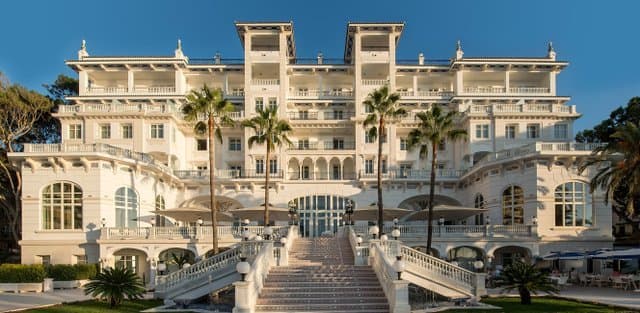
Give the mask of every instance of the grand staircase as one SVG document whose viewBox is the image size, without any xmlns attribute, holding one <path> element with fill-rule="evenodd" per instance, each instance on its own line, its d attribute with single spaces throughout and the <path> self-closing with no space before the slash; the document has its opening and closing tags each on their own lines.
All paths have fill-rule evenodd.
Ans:
<svg viewBox="0 0 640 313">
<path fill-rule="evenodd" d="M 256 312 L 343 312 L 366 313 L 389 312 L 389 305 L 375 273 L 370 266 L 355 266 L 353 253 L 347 237 L 336 237 L 334 238 L 300 238 L 296 240 L 289 254 L 289 262 L 288 266 L 274 268 L 270 271 L 257 301 Z"/>
</svg>

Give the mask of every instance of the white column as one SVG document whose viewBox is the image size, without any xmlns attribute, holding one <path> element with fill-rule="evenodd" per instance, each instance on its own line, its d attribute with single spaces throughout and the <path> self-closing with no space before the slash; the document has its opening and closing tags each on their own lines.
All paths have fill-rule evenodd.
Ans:
<svg viewBox="0 0 640 313">
<path fill-rule="evenodd" d="M 551 71 L 550 73 L 549 71 L 549 91 L 551 96 L 555 96 L 556 94 L 556 73 L 555 71 Z"/>
<path fill-rule="evenodd" d="M 134 88 L 135 87 L 134 80 L 134 72 L 130 70 L 128 72 L 128 81 L 127 79 L 128 85 L 128 91 L 129 93 L 133 93 L 135 91 Z"/>
<path fill-rule="evenodd" d="M 463 84 L 463 72 L 462 70 L 458 70 L 455 74 L 455 90 L 457 94 L 461 94 L 464 93 Z"/>
<path fill-rule="evenodd" d="M 229 94 L 229 87 L 228 74 L 226 71 L 224 74 L 224 91 L 225 95 L 228 94 Z"/>
<path fill-rule="evenodd" d="M 396 31 L 390 33 L 388 38 L 389 42 L 389 82 L 390 88 L 392 92 L 396 90 L 396 41 L 395 39 L 396 35 Z"/>
<path fill-rule="evenodd" d="M 79 74 L 79 95 L 84 95 L 87 91 L 88 86 L 89 88 L 89 83 L 88 74 L 86 71 L 81 71 L 77 74 Z"/>
<path fill-rule="evenodd" d="M 322 74 L 321 73 L 317 73 L 318 77 L 318 88 L 319 92 L 320 92 L 324 91 L 323 80 Z"/>
<path fill-rule="evenodd" d="M 413 77 L 413 95 L 416 96 L 418 95 L 418 79 L 417 74 L 414 74 Z"/>
<path fill-rule="evenodd" d="M 506 93 L 510 93 L 510 73 L 509 71 L 505 71 L 505 91 Z"/>
</svg>

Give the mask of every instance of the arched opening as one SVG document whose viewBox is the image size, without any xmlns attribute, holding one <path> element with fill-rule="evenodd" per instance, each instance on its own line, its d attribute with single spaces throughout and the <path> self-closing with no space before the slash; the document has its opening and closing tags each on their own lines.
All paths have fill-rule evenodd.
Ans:
<svg viewBox="0 0 640 313">
<path fill-rule="evenodd" d="M 448 259 L 452 262 L 456 261 L 458 265 L 469 270 L 476 271 L 474 264 L 477 260 L 482 261 L 484 260 L 484 251 L 479 248 L 468 246 L 461 246 L 450 249 L 448 253 Z"/>
<path fill-rule="evenodd" d="M 149 282 L 149 265 L 147 261 L 148 256 L 144 251 L 130 248 L 126 248 L 124 249 L 120 249 L 113 253 L 114 261 L 114 267 L 119 268 L 129 268 L 141 278 L 145 283 L 145 284 Z"/>
<path fill-rule="evenodd" d="M 482 194 L 478 193 L 475 197 L 474 202 L 474 208 L 481 209 L 485 209 L 485 202 L 484 197 Z M 484 212 L 479 214 L 475 215 L 474 219 L 475 221 L 475 225 L 483 225 L 485 222 Z"/>
<path fill-rule="evenodd" d="M 164 211 L 166 208 L 166 204 L 164 199 L 161 195 L 157 195 L 155 201 L 155 210 L 158 211 Z M 169 223 L 166 217 L 162 216 L 163 215 L 156 214 L 155 219 L 155 226 L 158 227 L 164 227 L 168 225 Z"/>
<path fill-rule="evenodd" d="M 329 163 L 330 179 L 335 180 L 341 180 L 342 178 L 342 170 L 340 162 L 341 161 L 337 158 L 335 157 L 331 159 Z"/>
<path fill-rule="evenodd" d="M 321 157 L 316 160 L 315 165 L 315 179 L 318 180 L 327 180 L 328 178 L 328 164 L 326 160 L 326 159 Z"/>
<path fill-rule="evenodd" d="M 292 180 L 297 180 L 301 179 L 300 172 L 300 164 L 297 158 L 291 158 L 288 163 L 287 168 L 287 174 L 289 179 Z"/>
<path fill-rule="evenodd" d="M 49 184 L 42 189 L 42 202 L 41 206 L 42 218 L 42 229 L 72 229 L 81 230 L 83 227 L 83 219 L 82 190 L 79 185 L 71 182 L 60 181 Z"/>
<path fill-rule="evenodd" d="M 302 180 L 308 180 L 313 179 L 313 175 L 314 167 L 313 160 L 310 158 L 305 158 L 302 163 L 302 165 L 300 169 L 300 175 Z"/>
<path fill-rule="evenodd" d="M 568 182 L 555 187 L 555 226 L 562 226 L 573 227 L 578 226 L 591 226 L 593 213 L 592 197 L 587 188 L 588 188 L 586 183 L 578 181 Z"/>
<path fill-rule="evenodd" d="M 474 165 L 485 157 L 491 152 L 487 151 L 479 151 L 474 153 L 473 154 L 473 165 Z"/>
<path fill-rule="evenodd" d="M 166 269 L 167 273 L 163 273 L 165 274 L 170 273 L 182 268 L 188 264 L 190 265 L 195 263 L 195 259 L 196 257 L 195 253 L 187 249 L 179 248 L 170 248 L 161 252 L 158 257 L 158 261 L 166 264 Z"/>
<path fill-rule="evenodd" d="M 330 195 L 311 195 L 295 198 L 290 201 L 296 208 L 298 216 L 300 232 L 305 237 L 318 237 L 326 233 L 336 233 L 339 227 L 345 224 L 343 217 L 345 210 L 347 198 L 342 196 Z"/>
<path fill-rule="evenodd" d="M 348 157 L 343 160 L 342 171 L 343 179 L 351 180 L 356 178 L 355 166 L 355 162 L 353 158 L 349 157 Z"/>
<path fill-rule="evenodd" d="M 517 246 L 505 246 L 497 249 L 493 252 L 494 258 L 492 262 L 494 267 L 498 265 L 504 267 L 508 266 L 517 261 L 528 263 L 532 262 L 531 261 L 531 253 L 529 249 L 523 247 Z"/>
</svg>

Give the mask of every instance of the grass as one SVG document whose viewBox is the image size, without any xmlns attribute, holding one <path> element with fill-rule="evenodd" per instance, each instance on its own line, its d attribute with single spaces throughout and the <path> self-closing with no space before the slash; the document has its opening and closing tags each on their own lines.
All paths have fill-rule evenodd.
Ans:
<svg viewBox="0 0 640 313">
<path fill-rule="evenodd" d="M 85 301 L 74 303 L 59 305 L 43 308 L 24 311 L 24 312 L 37 313 L 84 313 L 88 312 L 97 313 L 137 313 L 144 310 L 158 306 L 162 304 L 162 300 L 148 300 L 126 301 L 116 308 L 114 309 L 109 309 L 108 303 L 92 300 Z"/>
<path fill-rule="evenodd" d="M 486 298 L 481 302 L 503 308 L 502 309 L 492 310 L 448 310 L 443 312 L 450 313 L 500 313 L 504 312 L 533 313 L 552 313 L 556 312 L 569 313 L 597 313 L 634 312 L 634 310 L 609 307 L 609 306 L 584 303 L 568 300 L 549 297 L 533 297 L 531 305 L 521 305 L 519 297 L 502 297 L 498 298 Z"/>
</svg>

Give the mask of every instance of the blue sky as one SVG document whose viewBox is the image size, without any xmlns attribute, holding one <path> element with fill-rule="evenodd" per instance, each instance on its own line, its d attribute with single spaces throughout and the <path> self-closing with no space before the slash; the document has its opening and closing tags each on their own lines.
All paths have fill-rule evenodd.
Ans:
<svg viewBox="0 0 640 313">
<path fill-rule="evenodd" d="M 584 115 L 576 124 L 578 129 L 590 127 L 607 117 L 612 109 L 626 103 L 631 96 L 640 95 L 640 42 L 638 32 L 637 15 L 640 10 L 640 1 L 545 1 L 399 1 L 332 1 L 278 1 L 274 0 L 240 1 L 151 0 L 147 1 L 122 0 L 108 1 L 53 1 L 15 0 L 2 3 L 0 54 L 0 69 L 13 81 L 41 91 L 41 84 L 53 81 L 59 73 L 74 75 L 62 62 L 75 57 L 82 38 L 86 39 L 89 53 L 95 55 L 171 55 L 178 37 L 182 39 L 184 52 L 191 57 L 212 57 L 217 50 L 225 57 L 242 57 L 242 50 L 233 25 L 235 20 L 292 20 L 294 24 L 297 53 L 299 57 L 313 57 L 321 50 L 326 57 L 342 57 L 345 30 L 347 21 L 405 21 L 406 26 L 398 47 L 398 58 L 416 58 L 420 51 L 429 59 L 449 58 L 453 53 L 456 40 L 461 39 L 466 56 L 544 56 L 548 41 L 553 41 L 559 58 L 572 63 L 558 78 L 558 94 L 573 96 L 573 102 Z"/>
</svg>

